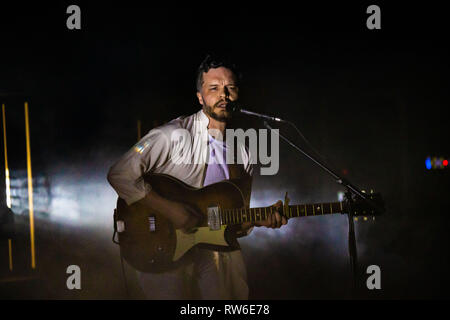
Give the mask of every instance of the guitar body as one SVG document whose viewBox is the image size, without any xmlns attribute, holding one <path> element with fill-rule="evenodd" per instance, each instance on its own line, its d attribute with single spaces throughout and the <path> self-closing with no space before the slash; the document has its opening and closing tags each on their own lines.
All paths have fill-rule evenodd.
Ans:
<svg viewBox="0 0 450 320">
<path fill-rule="evenodd" d="M 136 203 L 128 206 L 124 200 L 119 198 L 117 204 L 117 211 L 115 217 L 115 225 L 118 221 L 123 224 L 124 230 L 119 230 L 118 234 L 121 253 L 125 260 L 136 269 L 142 272 L 155 273 L 165 272 L 188 262 L 190 257 L 187 253 L 195 246 L 216 250 L 228 250 L 237 244 L 231 240 L 227 240 L 226 226 L 222 225 L 218 230 L 212 230 L 208 224 L 208 207 L 220 207 L 221 209 L 240 208 L 244 207 L 244 197 L 240 190 L 238 181 L 227 180 L 198 189 L 194 188 L 171 176 L 162 174 L 152 174 L 143 178 L 158 194 L 170 200 L 181 202 L 191 205 L 204 215 L 204 219 L 200 222 L 198 226 L 188 233 L 175 229 L 172 223 L 164 216 Z"/>
<path fill-rule="evenodd" d="M 263 221 L 272 211 L 272 207 L 250 208 L 243 210 L 245 202 L 241 184 L 243 180 L 227 180 L 201 188 L 194 188 L 173 177 L 163 174 L 151 174 L 144 177 L 145 182 L 150 184 L 155 191 L 167 199 L 188 204 L 204 215 L 198 225 L 187 233 L 180 230 L 176 230 L 173 225 L 165 216 L 152 211 L 137 203 L 128 206 L 124 200 L 118 199 L 114 222 L 115 229 L 118 233 L 121 254 L 130 265 L 141 272 L 158 273 L 167 271 L 189 262 L 191 257 L 190 250 L 196 246 L 219 251 L 226 251 L 239 249 L 239 245 L 228 230 L 232 225 L 244 222 Z M 301 217 L 349 212 L 349 208 L 346 203 L 340 202 L 288 205 L 285 198 L 285 205 L 277 210 L 288 218 Z M 352 216 L 378 215 L 384 212 L 384 203 L 380 194 L 368 194 L 366 199 L 352 199 L 351 204 Z"/>
</svg>

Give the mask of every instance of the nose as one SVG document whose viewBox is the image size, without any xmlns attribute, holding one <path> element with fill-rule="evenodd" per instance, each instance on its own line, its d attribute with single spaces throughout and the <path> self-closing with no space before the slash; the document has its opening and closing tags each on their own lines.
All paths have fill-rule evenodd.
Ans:
<svg viewBox="0 0 450 320">
<path fill-rule="evenodd" d="M 230 94 L 230 93 L 227 87 L 223 87 L 223 90 L 221 90 L 220 95 L 220 96 L 224 98 L 228 98 Z"/>
</svg>

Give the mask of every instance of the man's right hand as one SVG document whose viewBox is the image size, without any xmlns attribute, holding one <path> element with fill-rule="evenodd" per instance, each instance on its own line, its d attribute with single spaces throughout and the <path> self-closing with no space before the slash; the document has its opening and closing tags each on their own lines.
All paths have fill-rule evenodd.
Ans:
<svg viewBox="0 0 450 320">
<path fill-rule="evenodd" d="M 171 221 L 176 229 L 181 229 L 187 231 L 198 225 L 203 216 L 199 213 L 192 206 L 179 202 L 171 202 L 167 216 Z"/>
<path fill-rule="evenodd" d="M 168 200 L 152 190 L 142 199 L 139 202 L 150 209 L 157 211 L 171 221 L 176 229 L 182 229 L 186 231 L 198 225 L 201 220 L 203 219 L 203 215 L 190 205 L 175 201 Z"/>
</svg>

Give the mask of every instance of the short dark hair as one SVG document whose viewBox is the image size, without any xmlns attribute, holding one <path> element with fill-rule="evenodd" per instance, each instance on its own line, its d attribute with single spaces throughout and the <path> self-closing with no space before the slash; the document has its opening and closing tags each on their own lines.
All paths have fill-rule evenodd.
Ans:
<svg viewBox="0 0 450 320">
<path fill-rule="evenodd" d="M 222 67 L 226 68 L 232 71 L 235 76 L 237 81 L 240 82 L 242 79 L 242 75 L 235 63 L 234 63 L 228 58 L 215 55 L 208 54 L 204 60 L 201 63 L 198 69 L 197 74 L 196 85 L 197 91 L 200 91 L 203 83 L 203 73 L 207 73 L 211 69 Z"/>
</svg>

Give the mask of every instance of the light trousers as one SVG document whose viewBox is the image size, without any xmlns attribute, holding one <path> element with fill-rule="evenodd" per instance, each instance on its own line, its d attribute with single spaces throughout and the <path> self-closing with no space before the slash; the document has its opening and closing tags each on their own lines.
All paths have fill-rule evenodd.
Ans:
<svg viewBox="0 0 450 320">
<path fill-rule="evenodd" d="M 144 273 L 137 271 L 138 281 L 144 293 L 148 299 L 165 300 L 193 299 L 216 300 L 228 299 L 247 300 L 249 292 L 247 281 L 247 276 L 246 269 L 242 254 L 240 250 L 225 252 L 219 252 L 198 248 L 194 248 L 193 257 L 193 262 L 189 264 L 167 272 L 158 274 Z"/>
</svg>

